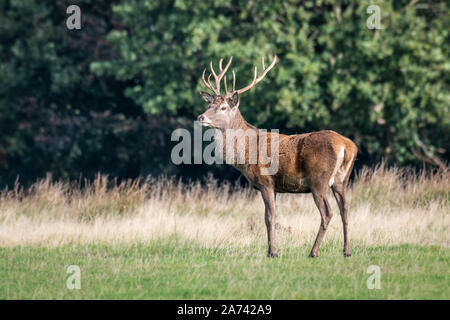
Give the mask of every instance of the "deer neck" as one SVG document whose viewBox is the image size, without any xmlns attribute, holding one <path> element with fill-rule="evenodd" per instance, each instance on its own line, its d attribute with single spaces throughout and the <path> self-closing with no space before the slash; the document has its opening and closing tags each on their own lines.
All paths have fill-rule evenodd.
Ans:
<svg viewBox="0 0 450 320">
<path fill-rule="evenodd" d="M 225 129 L 221 129 L 224 135 L 227 129 L 231 129 L 238 130 L 238 129 L 243 130 L 258 130 L 256 127 L 248 123 L 241 114 L 239 109 L 237 109 L 235 118 L 233 120 L 231 123 L 229 128 Z"/>
<path fill-rule="evenodd" d="M 254 126 L 248 123 L 244 118 L 238 109 L 235 117 L 232 122 L 228 128 L 223 128 L 217 129 L 215 137 L 216 143 L 224 159 L 226 158 L 227 151 L 225 142 L 227 141 L 227 137 L 231 139 L 237 138 L 238 140 L 245 139 L 247 133 L 249 133 L 248 130 L 255 131 L 255 134 L 258 135 L 259 129 Z M 234 154 L 236 160 L 241 157 L 245 156 L 245 154 L 240 154 L 245 150 L 234 150 L 235 156 Z"/>
<path fill-rule="evenodd" d="M 216 132 L 216 137 L 221 136 L 225 139 L 227 134 L 227 130 L 229 132 L 228 130 L 243 130 L 241 131 L 253 130 L 258 131 L 258 128 L 248 123 L 244 118 L 238 109 L 235 117 L 233 120 L 227 128 L 218 128 L 216 129 L 217 133 Z"/>
</svg>

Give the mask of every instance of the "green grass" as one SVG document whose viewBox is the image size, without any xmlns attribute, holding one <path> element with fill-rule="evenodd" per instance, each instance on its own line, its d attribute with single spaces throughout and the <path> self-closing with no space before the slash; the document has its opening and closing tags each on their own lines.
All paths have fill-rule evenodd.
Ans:
<svg viewBox="0 0 450 320">
<path fill-rule="evenodd" d="M 309 245 L 298 248 L 279 247 L 279 259 L 269 259 L 265 257 L 265 247 L 229 248 L 221 249 L 203 248 L 174 239 L 156 241 L 150 244 L 122 245 L 77 245 L 52 248 L 18 247 L 0 249 L 0 299 L 446 299 L 450 299 L 449 276 L 450 249 L 439 247 L 423 247 L 407 245 L 388 247 L 353 247 L 351 258 L 345 259 L 341 253 L 341 243 L 328 242 L 322 245 L 320 258 L 308 259 Z M 68 265 L 78 265 L 81 270 L 81 290 L 70 290 L 66 288 L 66 281 L 69 276 L 66 272 Z M 367 269 L 369 265 L 378 265 L 381 269 L 381 289 L 368 290 L 366 283 L 369 276 Z"/>
</svg>

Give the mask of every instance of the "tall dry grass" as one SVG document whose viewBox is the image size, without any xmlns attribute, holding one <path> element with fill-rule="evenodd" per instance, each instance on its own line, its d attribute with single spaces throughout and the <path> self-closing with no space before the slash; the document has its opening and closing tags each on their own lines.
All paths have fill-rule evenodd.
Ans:
<svg viewBox="0 0 450 320">
<path fill-rule="evenodd" d="M 17 185 L 13 190 L 0 191 L 0 247 L 23 246 L 55 246 L 68 244 L 148 242 L 157 239 L 173 237 L 203 246 L 232 246 L 265 245 L 264 207 L 260 196 L 256 191 L 209 179 L 206 183 L 185 183 L 172 179 L 162 179 L 150 178 L 119 183 L 104 176 L 98 176 L 95 180 L 81 188 L 75 183 L 52 182 L 50 178 L 39 181 L 26 190 Z M 349 205 L 349 224 L 351 244 L 376 246 L 401 244 L 434 245 L 449 247 L 450 203 L 450 174 L 448 170 L 431 173 L 422 172 L 418 174 L 396 168 L 387 168 L 382 165 L 374 169 L 364 168 L 358 173 L 347 194 Z M 311 195 L 279 194 L 277 198 L 277 219 L 278 241 L 281 246 L 297 246 L 306 243 L 312 244 L 320 222 L 320 217 Z M 338 209 L 331 194 L 328 194 L 334 215 L 324 241 L 342 241 L 342 226 Z"/>
</svg>

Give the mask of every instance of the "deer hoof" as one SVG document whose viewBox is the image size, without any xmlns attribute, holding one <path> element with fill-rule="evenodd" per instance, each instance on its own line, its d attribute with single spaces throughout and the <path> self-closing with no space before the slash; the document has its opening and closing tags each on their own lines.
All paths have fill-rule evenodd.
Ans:
<svg viewBox="0 0 450 320">
<path fill-rule="evenodd" d="M 318 257 L 318 253 L 311 252 L 309 255 L 310 258 L 314 258 Z"/>
<path fill-rule="evenodd" d="M 268 253 L 268 257 L 271 258 L 277 258 L 278 256 L 278 254 L 276 253 Z"/>
<path fill-rule="evenodd" d="M 344 257 L 351 257 L 351 253 L 349 252 L 344 252 Z"/>
</svg>

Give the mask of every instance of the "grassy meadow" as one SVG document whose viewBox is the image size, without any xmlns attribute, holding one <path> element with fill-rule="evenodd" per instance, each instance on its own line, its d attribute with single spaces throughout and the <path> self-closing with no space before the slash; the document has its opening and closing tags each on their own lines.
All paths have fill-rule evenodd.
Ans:
<svg viewBox="0 0 450 320">
<path fill-rule="evenodd" d="M 357 175 L 348 192 L 350 245 L 353 257 L 344 258 L 342 254 L 342 225 L 337 206 L 331 194 L 329 198 L 334 214 L 317 259 L 307 258 L 320 223 L 320 216 L 310 194 L 300 195 L 278 194 L 277 199 L 277 229 L 278 259 L 266 259 L 266 235 L 263 201 L 256 191 L 208 179 L 205 183 L 184 183 L 171 179 L 153 179 L 117 183 L 102 176 L 82 188 L 76 183 L 52 182 L 50 178 L 42 180 L 25 189 L 18 187 L 0 192 L 0 299 L 287 299 L 450 299 L 449 278 L 450 254 L 450 171 L 414 174 L 399 169 L 380 167 L 373 169 L 362 169 Z M 78 265 L 81 273 L 81 289 L 70 290 L 66 286 L 69 265 Z M 380 289 L 368 289 L 367 280 L 372 275 L 366 271 L 370 265 L 380 266 Z"/>
</svg>

